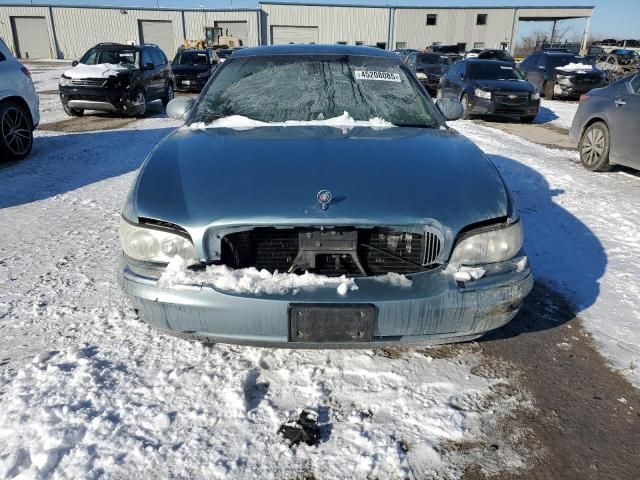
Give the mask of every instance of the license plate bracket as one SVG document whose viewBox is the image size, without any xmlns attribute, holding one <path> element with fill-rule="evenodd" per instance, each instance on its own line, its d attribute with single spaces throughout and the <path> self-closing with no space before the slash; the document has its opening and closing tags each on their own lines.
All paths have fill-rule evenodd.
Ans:
<svg viewBox="0 0 640 480">
<path fill-rule="evenodd" d="M 288 309 L 289 317 L 289 342 L 322 343 L 356 343 L 371 342 L 377 313 L 376 307 L 371 304 L 290 304 Z"/>
</svg>

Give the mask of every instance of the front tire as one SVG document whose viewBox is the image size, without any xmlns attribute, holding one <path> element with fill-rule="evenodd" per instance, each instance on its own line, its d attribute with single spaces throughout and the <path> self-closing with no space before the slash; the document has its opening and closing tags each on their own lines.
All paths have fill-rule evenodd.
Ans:
<svg viewBox="0 0 640 480">
<path fill-rule="evenodd" d="M 134 102 L 136 106 L 135 113 L 132 114 L 135 116 L 139 116 L 141 117 L 145 115 L 147 109 L 146 104 L 146 99 L 144 91 L 138 90 L 136 93 Z"/>
<path fill-rule="evenodd" d="M 524 123 L 532 123 L 536 117 L 536 115 L 526 115 L 528 116 L 524 116 L 520 117 L 521 122 Z"/>
<path fill-rule="evenodd" d="M 610 138 L 609 131 L 605 123 L 601 122 L 595 122 L 585 129 L 581 137 L 578 148 L 582 165 L 588 170 L 598 172 L 610 171 L 613 168 L 609 161 L 610 147 Z"/>
<path fill-rule="evenodd" d="M 84 114 L 84 110 L 82 109 L 71 108 L 66 105 L 62 105 L 65 112 L 68 116 L 76 117 L 81 116 Z"/>
<path fill-rule="evenodd" d="M 472 118 L 472 116 L 470 112 L 471 111 L 471 107 L 468 96 L 467 94 L 463 94 L 461 98 L 461 102 L 463 107 L 463 114 L 462 119 L 467 120 L 473 119 Z"/>
<path fill-rule="evenodd" d="M 24 159 L 32 149 L 33 141 L 33 130 L 29 112 L 24 107 L 17 103 L 12 101 L 8 101 L 0 104 L 0 158 L 12 161 Z"/>
<path fill-rule="evenodd" d="M 167 86 L 165 91 L 165 95 L 162 100 L 163 107 L 167 108 L 166 107 L 171 100 L 173 99 L 175 95 L 173 86 L 170 81 Z"/>
</svg>

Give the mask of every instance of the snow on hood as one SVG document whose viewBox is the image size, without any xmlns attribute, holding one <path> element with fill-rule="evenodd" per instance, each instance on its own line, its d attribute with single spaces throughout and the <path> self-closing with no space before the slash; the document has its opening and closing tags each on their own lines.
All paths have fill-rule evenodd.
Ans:
<svg viewBox="0 0 640 480">
<path fill-rule="evenodd" d="M 129 71 L 128 67 L 117 64 L 104 64 L 88 65 L 80 63 L 77 66 L 64 72 L 63 76 L 74 79 L 99 78 L 106 78 L 117 75 L 120 73 Z"/>
<path fill-rule="evenodd" d="M 557 67 L 556 70 L 569 71 L 579 71 L 592 70 L 593 66 L 589 64 L 577 63 L 570 63 L 566 65 L 561 67 Z"/>
<path fill-rule="evenodd" d="M 327 119 L 320 118 L 316 120 L 304 121 L 290 120 L 283 122 L 265 122 L 256 120 L 240 115 L 233 115 L 215 120 L 208 124 L 201 122 L 195 122 L 189 125 L 188 128 L 196 129 L 215 128 L 229 128 L 241 130 L 245 130 L 259 127 L 272 126 L 319 126 L 341 128 L 366 127 L 383 128 L 389 128 L 395 126 L 391 123 L 378 117 L 372 118 L 366 121 L 359 121 L 352 118 L 349 113 L 345 111 L 343 115 Z"/>
<path fill-rule="evenodd" d="M 335 286 L 339 295 L 345 295 L 350 291 L 359 290 L 354 280 L 345 276 L 337 277 L 330 277 L 306 272 L 302 274 L 271 272 L 254 268 L 233 269 L 223 265 L 210 265 L 203 271 L 197 271 L 189 270 L 187 261 L 176 255 L 173 260 L 169 263 L 158 282 L 161 287 L 170 288 L 182 285 L 208 285 L 220 290 L 250 294 L 282 295 L 290 292 L 297 293 L 301 288 Z M 397 287 L 410 287 L 413 282 L 404 275 L 389 274 L 373 278 L 376 280 Z"/>
</svg>

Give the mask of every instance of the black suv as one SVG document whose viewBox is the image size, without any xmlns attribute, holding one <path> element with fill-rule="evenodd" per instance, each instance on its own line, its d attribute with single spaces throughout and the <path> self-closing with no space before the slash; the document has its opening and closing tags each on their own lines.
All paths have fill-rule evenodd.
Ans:
<svg viewBox="0 0 640 480">
<path fill-rule="evenodd" d="M 219 58 L 214 51 L 206 49 L 181 49 L 176 55 L 172 62 L 172 69 L 175 75 L 176 89 L 188 91 L 188 90 L 199 91 L 202 89 L 217 66 L 219 62 Z"/>
<path fill-rule="evenodd" d="M 418 79 L 433 97 L 436 93 L 442 75 L 449 67 L 454 62 L 446 55 L 429 52 L 411 52 L 403 60 L 415 74 Z"/>
<path fill-rule="evenodd" d="M 568 53 L 535 52 L 524 59 L 518 67 L 527 75 L 528 80 L 539 89 L 542 94 L 548 99 L 556 97 L 577 97 L 592 89 L 601 87 L 605 85 L 605 74 L 591 65 L 588 59 Z"/>
<path fill-rule="evenodd" d="M 143 115 L 147 108 L 147 103 L 154 100 L 162 100 L 164 107 L 174 96 L 175 82 L 171 67 L 163 51 L 157 45 L 147 44 L 136 46 L 102 42 L 86 52 L 79 62 L 73 62 L 73 67 L 62 75 L 59 85 L 60 98 L 65 111 L 69 116 L 78 116 L 83 114 L 84 110 L 95 110 L 120 113 L 130 115 Z"/>
</svg>

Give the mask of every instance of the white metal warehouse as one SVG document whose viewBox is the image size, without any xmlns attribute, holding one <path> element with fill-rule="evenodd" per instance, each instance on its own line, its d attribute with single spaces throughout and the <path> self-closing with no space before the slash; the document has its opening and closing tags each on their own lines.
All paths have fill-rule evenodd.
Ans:
<svg viewBox="0 0 640 480">
<path fill-rule="evenodd" d="M 78 58 L 90 47 L 101 42 L 140 43 L 156 43 L 171 57 L 184 40 L 205 39 L 213 29 L 238 38 L 244 46 L 290 43 L 308 43 L 372 45 L 387 49 L 402 48 L 424 48 L 435 43 L 458 44 L 462 50 L 474 48 L 503 48 L 513 51 L 519 21 L 554 21 L 577 18 L 586 18 L 584 36 L 585 44 L 594 7 L 430 7 L 373 6 L 320 3 L 288 3 L 263 1 L 254 9 L 188 9 L 39 5 L 0 5 L 0 36 L 14 53 L 21 58 Z"/>
</svg>

